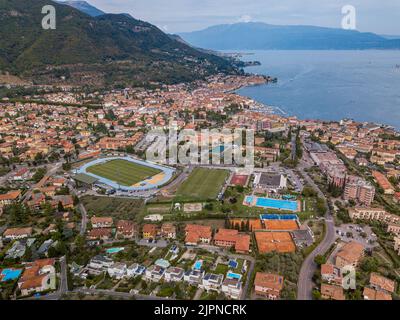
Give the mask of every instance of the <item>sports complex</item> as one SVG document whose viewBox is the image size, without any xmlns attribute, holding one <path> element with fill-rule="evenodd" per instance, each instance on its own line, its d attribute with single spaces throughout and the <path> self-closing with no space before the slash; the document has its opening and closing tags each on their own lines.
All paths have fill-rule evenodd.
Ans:
<svg viewBox="0 0 400 320">
<path fill-rule="evenodd" d="M 96 180 L 96 183 L 101 183 L 117 190 L 128 191 L 128 192 L 153 190 L 167 183 L 173 176 L 175 169 L 149 162 L 128 157 L 108 157 L 94 160 L 85 164 L 78 169 L 76 173 L 82 175 L 86 175 Z"/>
</svg>

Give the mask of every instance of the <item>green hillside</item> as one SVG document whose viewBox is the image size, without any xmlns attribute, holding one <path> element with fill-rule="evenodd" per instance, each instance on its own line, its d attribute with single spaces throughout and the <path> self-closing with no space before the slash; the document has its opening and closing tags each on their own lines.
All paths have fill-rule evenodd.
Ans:
<svg viewBox="0 0 400 320">
<path fill-rule="evenodd" d="M 0 70 L 27 77 L 39 82 L 57 81 L 63 76 L 72 82 L 83 82 L 105 84 L 132 84 L 151 81 L 176 82 L 193 80 L 217 72 L 237 72 L 229 61 L 213 55 L 198 51 L 183 43 L 173 39 L 151 24 L 123 15 L 108 14 L 97 17 L 91 17 L 69 6 L 46 0 L 0 0 Z M 57 30 L 42 30 L 41 23 L 43 16 L 41 12 L 42 6 L 52 4 L 56 8 L 57 18 Z"/>
</svg>

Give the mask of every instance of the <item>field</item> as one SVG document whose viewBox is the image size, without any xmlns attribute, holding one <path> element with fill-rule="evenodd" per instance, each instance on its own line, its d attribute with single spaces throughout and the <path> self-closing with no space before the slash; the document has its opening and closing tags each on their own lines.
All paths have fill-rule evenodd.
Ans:
<svg viewBox="0 0 400 320">
<path fill-rule="evenodd" d="M 220 191 L 223 185 L 229 174 L 228 170 L 220 170 L 201 168 L 196 168 L 178 189 L 176 195 L 178 200 L 184 201 L 185 200 L 200 200 L 215 199 Z"/>
<path fill-rule="evenodd" d="M 137 183 L 155 175 L 161 172 L 160 170 L 131 162 L 126 160 L 110 160 L 110 161 L 99 164 L 94 165 L 88 168 L 87 167 L 87 172 L 97 175 L 115 182 L 121 185 L 126 186 L 131 186 Z"/>
<path fill-rule="evenodd" d="M 107 197 L 93 196 L 85 196 L 79 199 L 85 207 L 89 215 L 90 216 L 94 215 L 99 216 L 112 216 L 116 217 L 120 219 L 129 219 L 136 218 L 144 209 L 144 204 L 143 200 L 138 199 L 118 198 Z"/>
</svg>

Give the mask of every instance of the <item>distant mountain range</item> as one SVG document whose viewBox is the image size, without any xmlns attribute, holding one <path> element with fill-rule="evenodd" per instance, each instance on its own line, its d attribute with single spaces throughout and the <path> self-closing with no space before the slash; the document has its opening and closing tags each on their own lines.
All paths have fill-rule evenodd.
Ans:
<svg viewBox="0 0 400 320">
<path fill-rule="evenodd" d="M 29 78 L 38 83 L 56 83 L 61 79 L 66 79 L 71 82 L 98 85 L 139 85 L 143 83 L 155 82 L 172 83 L 195 80 L 219 72 L 234 73 L 239 72 L 231 61 L 193 48 L 164 33 L 155 26 L 123 14 L 103 14 L 96 17 L 92 17 L 71 7 L 48 0 L 0 0 L 0 69 Z M 41 12 L 42 7 L 49 4 L 55 5 L 57 14 L 57 30 L 42 30 L 41 23 L 43 16 Z"/>
<path fill-rule="evenodd" d="M 178 34 L 187 42 L 196 47 L 217 50 L 270 50 L 274 49 L 287 50 L 321 50 L 370 49 L 400 49 L 400 39 L 390 39 L 371 33 L 362 33 L 358 31 L 310 26 L 283 26 L 254 22 L 247 23 L 238 23 L 212 26 L 203 30 Z"/>
<path fill-rule="evenodd" d="M 106 13 L 93 6 L 88 3 L 89 2 L 83 1 L 77 1 L 69 0 L 67 1 L 56 1 L 59 2 L 61 4 L 65 4 L 70 6 L 93 17 L 96 17 L 104 14 Z"/>
</svg>

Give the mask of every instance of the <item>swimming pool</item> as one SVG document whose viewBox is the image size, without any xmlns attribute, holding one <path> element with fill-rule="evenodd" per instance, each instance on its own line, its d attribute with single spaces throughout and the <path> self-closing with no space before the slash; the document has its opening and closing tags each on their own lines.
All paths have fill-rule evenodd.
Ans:
<svg viewBox="0 0 400 320">
<path fill-rule="evenodd" d="M 227 278 L 240 280 L 242 277 L 242 275 L 237 273 L 229 272 L 228 272 L 226 276 L 227 276 Z"/>
<path fill-rule="evenodd" d="M 2 278 L 1 276 L 2 280 L 0 281 L 4 282 L 17 279 L 19 278 L 22 272 L 22 270 L 20 269 L 5 269 L 1 272 Z"/>
<path fill-rule="evenodd" d="M 201 270 L 201 269 L 203 262 L 202 260 L 199 260 L 195 262 L 193 269 L 196 270 Z"/>
<path fill-rule="evenodd" d="M 293 211 L 297 211 L 298 207 L 298 205 L 297 201 L 282 200 L 269 198 L 257 198 L 256 202 L 256 206 L 269 208 L 283 210 Z"/>
<path fill-rule="evenodd" d="M 112 254 L 117 253 L 124 250 L 124 247 L 114 247 L 116 248 L 112 248 L 106 249 L 106 251 L 108 254 Z"/>
</svg>

